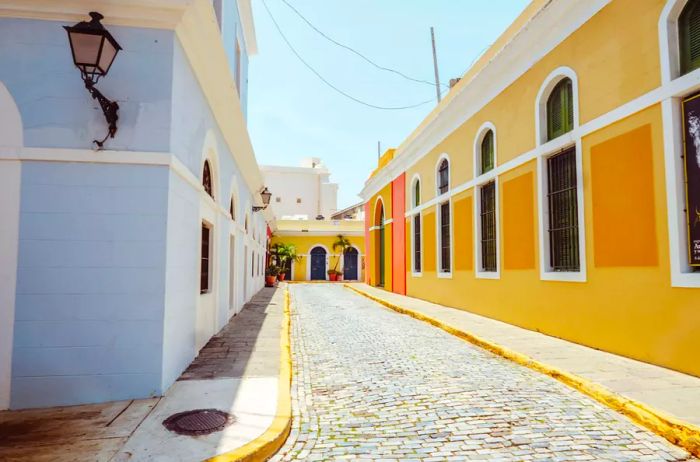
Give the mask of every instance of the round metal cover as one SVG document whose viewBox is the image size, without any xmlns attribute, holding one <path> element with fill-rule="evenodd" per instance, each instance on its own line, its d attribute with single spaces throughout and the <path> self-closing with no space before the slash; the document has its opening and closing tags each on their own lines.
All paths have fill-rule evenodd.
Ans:
<svg viewBox="0 0 700 462">
<path fill-rule="evenodd" d="M 214 409 L 199 409 L 174 414 L 163 421 L 163 425 L 169 430 L 182 435 L 204 435 L 216 432 L 221 430 L 235 421 L 233 416 L 225 412 Z"/>
</svg>

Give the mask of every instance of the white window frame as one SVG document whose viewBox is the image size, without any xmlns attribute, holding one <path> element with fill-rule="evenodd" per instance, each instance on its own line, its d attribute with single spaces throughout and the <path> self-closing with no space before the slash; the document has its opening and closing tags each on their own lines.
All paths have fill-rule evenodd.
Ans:
<svg viewBox="0 0 700 462">
<path fill-rule="evenodd" d="M 454 215 L 453 204 L 448 191 L 446 200 L 442 200 L 436 204 L 436 242 L 437 246 L 436 251 L 436 273 L 438 278 L 443 278 L 450 279 L 453 277 L 454 261 Z M 441 249 L 442 245 L 441 224 L 442 219 L 441 206 L 447 203 L 450 211 L 449 235 L 450 243 L 450 268 L 448 272 L 442 271 L 441 259 L 442 255 Z"/>
<path fill-rule="evenodd" d="M 443 278 L 452 279 L 454 264 L 454 216 L 451 195 L 452 165 L 448 153 L 442 153 L 439 157 L 435 165 L 434 176 L 435 174 L 435 184 L 436 224 L 436 273 L 438 278 Z M 441 258 L 442 237 L 441 232 L 441 207 L 445 202 L 449 202 L 450 212 L 450 269 L 447 273 L 442 271 Z M 448 164 L 447 187 L 447 191 L 441 195 L 439 191 L 439 172 L 440 166 L 443 160 L 447 160 Z"/>
<path fill-rule="evenodd" d="M 682 99 L 700 91 L 700 69 L 696 69 L 684 75 L 680 75 L 680 54 L 678 36 L 678 19 L 688 0 L 668 0 L 661 13 L 658 26 L 663 98 L 661 102 L 663 131 L 667 212 L 669 239 L 670 274 L 672 287 L 700 288 L 700 273 L 693 272 L 689 264 L 686 204 L 685 175 L 682 157 L 684 149 L 683 142 Z"/>
<path fill-rule="evenodd" d="M 499 178 L 496 176 L 488 179 L 482 179 L 475 185 L 474 192 L 475 203 L 474 206 L 474 223 L 476 223 L 474 248 L 475 262 L 475 277 L 482 279 L 500 279 L 501 271 L 501 258 L 500 207 Z M 482 268 L 482 254 L 481 241 L 482 235 L 481 224 L 481 193 L 483 186 L 492 182 L 494 183 L 495 193 L 496 243 L 496 271 L 484 271 Z"/>
<path fill-rule="evenodd" d="M 488 121 L 480 126 L 475 137 L 473 150 L 474 186 L 474 219 L 475 227 L 474 256 L 475 260 L 474 265 L 475 277 L 485 279 L 500 279 L 500 274 L 501 264 L 500 259 L 501 255 L 500 230 L 500 207 L 499 203 L 500 199 L 498 175 L 496 173 L 498 166 L 497 132 L 494 124 Z M 482 271 L 481 228 L 481 188 L 492 181 L 495 181 L 495 204 L 496 226 L 496 251 L 497 267 L 496 271 Z M 488 172 L 484 173 L 481 172 L 481 144 L 484 138 L 489 131 L 493 132 L 494 148 L 494 168 Z"/>
<path fill-rule="evenodd" d="M 576 282 L 586 282 L 587 278 L 586 225 L 585 221 L 582 154 L 582 145 L 579 130 L 579 94 L 578 79 L 574 70 L 568 67 L 560 67 L 551 72 L 542 85 L 538 93 L 535 104 L 536 130 L 536 140 L 541 149 L 537 157 L 538 211 L 538 223 L 540 271 L 540 279 L 547 281 Z M 574 146 L 576 155 L 577 205 L 578 218 L 579 258 L 580 266 L 579 271 L 553 271 L 550 264 L 550 257 L 549 220 L 547 159 L 561 152 Z M 573 113 L 573 127 L 571 131 L 552 140 L 547 141 L 547 101 L 556 85 L 565 78 L 569 78 L 572 83 Z"/>
<path fill-rule="evenodd" d="M 422 271 L 425 263 L 424 252 L 424 235 L 423 218 L 421 210 L 419 208 L 421 204 L 416 201 L 415 192 L 416 183 L 418 183 L 419 190 L 419 194 L 422 198 L 422 184 L 419 173 L 413 175 L 410 185 L 410 206 L 408 209 L 411 211 L 409 216 L 410 222 L 410 248 L 411 256 L 410 260 L 411 264 L 411 273 L 412 277 L 422 277 Z M 415 258 L 415 217 L 418 216 L 421 229 L 420 249 L 421 257 L 421 267 L 420 271 L 416 271 Z"/>
</svg>

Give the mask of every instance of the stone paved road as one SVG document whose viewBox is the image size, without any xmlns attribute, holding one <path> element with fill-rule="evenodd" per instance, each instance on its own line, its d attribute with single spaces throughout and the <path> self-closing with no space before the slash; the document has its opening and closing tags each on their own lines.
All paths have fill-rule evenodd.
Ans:
<svg viewBox="0 0 700 462">
<path fill-rule="evenodd" d="M 570 461 L 578 460 L 639 461 L 693 461 L 689 454 L 579 393 L 550 378 L 490 354 L 425 323 L 395 313 L 338 285 L 310 284 L 292 286 L 293 401 L 294 417 L 292 432 L 287 442 L 273 460 L 409 460 Z"/>
</svg>

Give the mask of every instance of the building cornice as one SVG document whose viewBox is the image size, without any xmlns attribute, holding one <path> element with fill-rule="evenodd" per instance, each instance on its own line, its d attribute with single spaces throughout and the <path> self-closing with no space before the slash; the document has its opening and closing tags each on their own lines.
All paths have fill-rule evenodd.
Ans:
<svg viewBox="0 0 700 462">
<path fill-rule="evenodd" d="M 98 2 L 87 0 L 65 0 L 61 1 L 51 0 L 0 0 L 0 17 L 51 20 L 69 22 L 77 22 L 85 19 L 89 11 L 97 10 L 105 16 L 103 23 L 123 26 L 144 27 L 164 29 L 174 29 L 179 23 L 186 9 L 192 5 L 196 0 L 102 0 Z"/>
<path fill-rule="evenodd" d="M 533 66 L 608 4 L 612 0 L 550 0 L 529 21 L 525 22 L 517 33 L 493 56 L 492 60 L 467 81 L 462 81 L 452 90 L 454 96 L 445 99 L 406 140 L 397 150 L 393 158 L 384 168 L 368 179 L 360 194 L 364 200 L 368 200 L 388 184 L 426 155 L 448 136 L 473 116 Z"/>
</svg>

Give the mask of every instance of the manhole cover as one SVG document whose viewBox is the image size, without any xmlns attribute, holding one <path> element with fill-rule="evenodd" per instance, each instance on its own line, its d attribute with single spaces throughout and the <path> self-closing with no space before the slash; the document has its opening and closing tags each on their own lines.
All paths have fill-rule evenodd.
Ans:
<svg viewBox="0 0 700 462">
<path fill-rule="evenodd" d="M 183 435 L 204 435 L 216 432 L 221 430 L 235 421 L 233 416 L 225 412 L 214 409 L 200 409 L 177 413 L 169 417 L 163 421 L 163 425 L 170 431 Z"/>
</svg>

